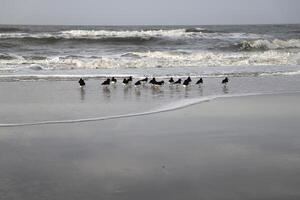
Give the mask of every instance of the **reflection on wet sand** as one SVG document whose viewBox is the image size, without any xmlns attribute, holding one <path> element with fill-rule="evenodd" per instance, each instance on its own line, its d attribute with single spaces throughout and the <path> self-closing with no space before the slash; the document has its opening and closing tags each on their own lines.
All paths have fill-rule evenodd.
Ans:
<svg viewBox="0 0 300 200">
<path fill-rule="evenodd" d="M 227 85 L 228 84 L 224 84 L 222 88 L 222 92 L 225 94 L 228 94 L 229 93 L 229 89 Z"/>
<path fill-rule="evenodd" d="M 84 101 L 85 97 L 85 88 L 84 87 L 80 87 L 80 97 L 81 101 Z"/>
<path fill-rule="evenodd" d="M 29 200 L 35 199 L 68 200 L 97 200 L 101 199 L 122 200 L 133 200 L 174 199 L 178 200 L 197 199 L 229 200 L 234 199 L 256 200 L 261 199 L 300 199 L 298 174 L 300 173 L 299 144 L 299 94 L 290 95 L 267 95 L 237 98 L 226 98 L 170 112 L 158 113 L 154 115 L 138 116 L 131 118 L 83 123 L 65 124 L 57 124 L 28 127 L 0 128 L 0 199 Z M 270 112 L 265 112 L 262 106 Z"/>
<path fill-rule="evenodd" d="M 104 86 L 102 90 L 105 97 L 106 97 L 110 98 L 111 96 L 111 91 L 109 87 L 105 86 Z"/>
</svg>

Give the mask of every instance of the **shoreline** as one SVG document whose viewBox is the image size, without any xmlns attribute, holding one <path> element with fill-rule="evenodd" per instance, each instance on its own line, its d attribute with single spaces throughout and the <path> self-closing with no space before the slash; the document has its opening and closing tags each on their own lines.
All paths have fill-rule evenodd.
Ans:
<svg viewBox="0 0 300 200">
<path fill-rule="evenodd" d="M 160 108 L 155 108 L 152 110 L 143 112 L 131 113 L 120 115 L 105 116 L 101 117 L 78 119 L 74 119 L 54 121 L 39 121 L 35 122 L 15 123 L 8 123 L 4 124 L 0 123 L 0 128 L 4 127 L 5 128 L 13 127 L 36 126 L 48 125 L 63 124 L 67 124 L 84 123 L 102 121 L 130 118 L 143 116 L 152 115 L 179 110 L 183 109 L 204 103 L 208 103 L 212 101 L 216 101 L 220 99 L 229 98 L 237 98 L 242 100 L 244 97 L 259 96 L 274 96 L 287 95 L 291 95 L 295 94 L 296 95 L 300 94 L 300 90 L 299 92 L 275 93 L 255 93 L 243 94 L 221 95 L 217 96 L 217 95 L 208 96 L 197 98 L 189 99 L 185 99 L 180 101 L 174 102 L 168 105 L 164 105 Z"/>
<path fill-rule="evenodd" d="M 205 78 L 222 78 L 227 76 L 230 77 L 245 77 L 243 78 L 255 77 L 288 76 L 286 77 L 300 76 L 300 71 L 299 65 L 292 65 L 288 66 L 254 66 L 255 70 L 253 71 L 237 71 L 246 66 L 208 67 L 172 67 L 160 68 L 154 67 L 144 68 L 116 68 L 90 69 L 85 68 L 80 70 L 81 69 L 71 70 L 57 70 L 45 71 L 39 74 L 39 71 L 43 71 L 43 69 L 37 70 L 32 70 L 32 72 L 10 73 L 0 72 L 0 82 L 8 82 L 31 81 L 73 81 L 82 78 L 89 80 L 102 79 L 114 77 L 121 79 L 131 76 L 134 78 L 139 79 L 146 77 L 154 77 L 162 79 L 167 79 L 171 77 L 178 78 L 184 78 L 188 76 L 192 78 L 196 78 L 200 77 Z M 217 68 L 224 70 L 217 73 L 213 71 Z M 274 68 L 276 71 L 264 71 L 269 68 Z M 115 69 L 117 69 L 122 73 L 115 73 Z M 169 71 L 175 71 L 170 74 Z M 208 74 L 203 72 L 208 71 Z M 156 74 L 161 74 L 159 76 Z"/>
</svg>

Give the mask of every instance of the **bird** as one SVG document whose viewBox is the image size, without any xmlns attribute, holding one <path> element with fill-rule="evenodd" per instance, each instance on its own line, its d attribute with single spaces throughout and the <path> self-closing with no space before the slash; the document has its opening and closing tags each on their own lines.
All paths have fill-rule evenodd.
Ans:
<svg viewBox="0 0 300 200">
<path fill-rule="evenodd" d="M 141 85 L 141 80 L 139 80 L 133 85 L 137 86 Z"/>
<path fill-rule="evenodd" d="M 203 84 L 203 79 L 201 78 L 196 82 L 197 86 L 199 84 Z"/>
<path fill-rule="evenodd" d="M 110 85 L 110 81 L 112 81 L 108 78 L 103 82 L 100 84 L 105 86 Z"/>
<path fill-rule="evenodd" d="M 151 84 L 155 84 L 156 80 L 154 76 L 149 82 Z"/>
<path fill-rule="evenodd" d="M 172 76 L 169 80 L 169 83 L 172 84 L 174 83 L 174 80 Z"/>
<path fill-rule="evenodd" d="M 112 83 L 115 84 L 117 83 L 117 79 L 114 77 L 112 77 L 111 80 Z"/>
<path fill-rule="evenodd" d="M 128 79 L 124 78 L 123 80 L 123 84 L 126 85 L 130 84 L 131 83 L 133 79 L 131 75 Z"/>
<path fill-rule="evenodd" d="M 184 79 L 183 86 L 185 87 L 189 85 L 190 82 L 187 78 L 185 81 Z"/>
<path fill-rule="evenodd" d="M 190 77 L 188 77 L 185 81 L 184 79 L 183 86 L 188 86 L 191 81 L 192 81 Z"/>
<path fill-rule="evenodd" d="M 125 85 L 128 85 L 129 81 L 128 79 L 124 78 L 122 83 Z"/>
<path fill-rule="evenodd" d="M 155 80 L 154 85 L 158 85 L 159 86 L 164 85 L 164 81 L 163 80 L 161 81 L 156 81 Z"/>
<path fill-rule="evenodd" d="M 222 84 L 227 84 L 229 81 L 228 77 L 226 77 L 222 80 Z"/>
<path fill-rule="evenodd" d="M 148 77 L 144 77 L 146 78 L 139 80 L 142 82 L 147 83 L 148 81 Z"/>
<path fill-rule="evenodd" d="M 190 75 L 186 80 L 189 82 L 191 82 L 192 81 L 190 77 Z"/>
<path fill-rule="evenodd" d="M 156 77 L 152 78 L 149 82 L 151 84 L 156 86 L 160 86 L 164 84 L 164 83 L 163 79 L 162 81 L 158 81 L 154 78 Z"/>
<path fill-rule="evenodd" d="M 180 77 L 176 82 L 173 83 L 175 84 L 181 84 L 182 79 L 181 81 Z"/>
<path fill-rule="evenodd" d="M 80 80 L 78 82 L 80 86 L 81 87 L 85 86 L 85 82 L 81 77 Z"/>
</svg>

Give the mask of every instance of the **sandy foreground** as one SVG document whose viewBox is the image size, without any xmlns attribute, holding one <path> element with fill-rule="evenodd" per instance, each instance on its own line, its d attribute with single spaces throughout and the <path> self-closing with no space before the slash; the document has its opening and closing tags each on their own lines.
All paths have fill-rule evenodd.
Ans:
<svg viewBox="0 0 300 200">
<path fill-rule="evenodd" d="M 193 199 L 300 199 L 300 106 L 300 94 L 288 94 L 266 95 L 227 98 L 223 98 L 168 112 L 135 117 L 93 122 L 15 127 L 0 127 L 0 200 L 41 200 L 45 199 L 58 200 L 77 200 L 120 199 L 124 200 Z M 1 114 L 2 123 L 10 122 L 13 116 L 6 105 L 7 118 L 3 110 Z M 21 103 L 7 102 L 2 103 L 16 109 L 24 109 Z M 30 116 L 30 120 L 45 119 L 45 116 Z M 72 110 L 60 118 L 72 116 L 76 111 Z M 130 99 L 140 105 L 144 103 L 136 99 Z M 26 117 L 22 116 L 15 121 L 23 121 Z M 93 109 L 89 108 L 83 116 Z M 41 112 L 47 108 L 41 107 Z M 72 107 L 72 100 L 69 106 Z"/>
</svg>

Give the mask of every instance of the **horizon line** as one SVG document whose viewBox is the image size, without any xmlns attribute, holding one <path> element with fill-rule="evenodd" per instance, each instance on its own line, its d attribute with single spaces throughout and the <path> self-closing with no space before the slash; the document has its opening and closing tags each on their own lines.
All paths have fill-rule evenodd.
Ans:
<svg viewBox="0 0 300 200">
<path fill-rule="evenodd" d="M 262 25 L 300 25 L 300 21 L 298 24 L 298 22 L 296 23 L 262 23 L 256 24 L 252 23 L 236 24 L 194 24 L 147 24 L 141 25 L 143 24 L 138 24 L 134 25 L 134 24 L 129 25 L 123 24 L 124 25 L 118 24 L 107 25 L 101 24 L 96 25 L 94 24 L 16 24 L 18 23 L 8 24 L 0 23 L 0 26 L 102 26 L 106 27 L 117 26 L 237 26 Z"/>
</svg>

